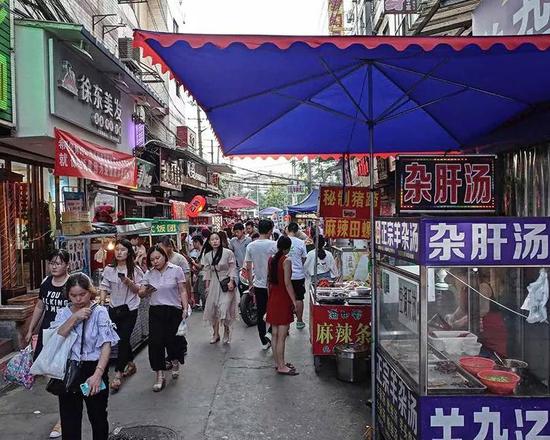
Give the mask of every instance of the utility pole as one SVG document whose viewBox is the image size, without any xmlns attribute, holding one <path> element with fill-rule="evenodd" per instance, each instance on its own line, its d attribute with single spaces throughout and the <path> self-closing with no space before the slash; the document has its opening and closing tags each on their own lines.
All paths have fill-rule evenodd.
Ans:
<svg viewBox="0 0 550 440">
<path fill-rule="evenodd" d="M 211 162 L 213 165 L 214 161 L 214 145 L 213 140 L 210 140 L 211 146 L 210 144 L 211 154 Z"/>
<path fill-rule="evenodd" d="M 202 134 L 201 125 L 201 120 L 200 107 L 196 101 L 197 118 L 198 130 L 198 138 L 199 154 L 198 154 L 202 159 L 203 155 Z"/>
<path fill-rule="evenodd" d="M 312 190 L 312 166 L 310 157 L 309 156 L 307 160 L 308 172 L 308 191 L 311 192 Z"/>
</svg>

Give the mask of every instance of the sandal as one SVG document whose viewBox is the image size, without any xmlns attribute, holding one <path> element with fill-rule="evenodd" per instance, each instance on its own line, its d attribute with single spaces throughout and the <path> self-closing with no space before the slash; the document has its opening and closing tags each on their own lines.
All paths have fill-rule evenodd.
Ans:
<svg viewBox="0 0 550 440">
<path fill-rule="evenodd" d="M 220 341 L 220 336 L 216 336 L 218 337 L 212 337 L 210 341 L 210 344 L 214 344 Z"/>
<path fill-rule="evenodd" d="M 114 393 L 118 392 L 122 384 L 121 378 L 117 377 L 116 377 L 111 381 L 110 386 L 110 388 L 113 393 Z"/>
<path fill-rule="evenodd" d="M 179 378 L 179 373 L 180 365 L 179 363 L 177 364 L 172 364 L 172 379 L 176 380 L 177 379 Z"/>
<path fill-rule="evenodd" d="M 55 423 L 57 424 L 53 427 L 49 436 L 49 438 L 53 439 L 56 438 L 61 438 L 62 434 L 62 430 L 61 425 L 60 423 Z"/>
<path fill-rule="evenodd" d="M 131 362 L 129 362 L 126 367 L 123 373 L 123 377 L 128 377 L 134 375 L 137 371 L 137 369 L 135 363 Z"/>
<path fill-rule="evenodd" d="M 291 369 L 288 370 L 290 371 L 281 371 L 277 370 L 277 374 L 293 376 L 296 376 L 300 374 L 295 370 Z"/>
<path fill-rule="evenodd" d="M 296 370 L 296 367 L 291 363 L 286 363 L 285 366 L 292 370 Z M 277 366 L 273 367 L 277 370 L 278 368 Z"/>
</svg>

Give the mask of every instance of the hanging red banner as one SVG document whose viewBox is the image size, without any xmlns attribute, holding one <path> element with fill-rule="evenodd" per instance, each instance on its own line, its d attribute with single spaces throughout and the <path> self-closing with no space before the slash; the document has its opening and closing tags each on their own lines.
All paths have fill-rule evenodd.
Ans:
<svg viewBox="0 0 550 440">
<path fill-rule="evenodd" d="M 136 158 L 130 155 L 99 146 L 81 139 L 68 132 L 55 128 L 56 153 L 54 174 L 60 176 L 80 177 L 91 180 L 133 188 L 137 187 L 137 173 Z"/>
</svg>

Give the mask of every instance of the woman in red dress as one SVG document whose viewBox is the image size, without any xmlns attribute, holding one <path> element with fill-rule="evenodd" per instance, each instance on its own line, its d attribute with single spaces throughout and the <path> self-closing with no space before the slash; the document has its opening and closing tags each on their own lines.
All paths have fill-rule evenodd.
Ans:
<svg viewBox="0 0 550 440">
<path fill-rule="evenodd" d="M 272 349 L 278 374 L 289 375 L 294 376 L 298 374 L 293 365 L 289 363 L 285 363 L 284 355 L 286 338 L 288 334 L 289 326 L 294 320 L 294 311 L 296 304 L 296 299 L 291 280 L 292 272 L 292 265 L 291 261 L 287 256 L 290 250 L 292 243 L 290 238 L 284 236 L 279 238 L 277 245 L 278 251 L 274 256 L 269 259 L 269 271 L 268 275 L 269 287 L 269 292 L 266 321 L 272 326 Z"/>
</svg>

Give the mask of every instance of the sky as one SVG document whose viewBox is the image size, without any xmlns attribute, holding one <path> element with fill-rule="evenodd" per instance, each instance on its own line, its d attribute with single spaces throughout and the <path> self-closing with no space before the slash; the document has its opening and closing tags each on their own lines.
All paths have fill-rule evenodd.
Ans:
<svg viewBox="0 0 550 440">
<path fill-rule="evenodd" d="M 236 34 L 293 35 L 327 35 L 328 7 L 328 0 L 183 0 L 182 6 L 185 10 L 185 24 L 181 32 L 190 33 Z M 279 173 L 290 174 L 291 167 L 285 159 L 274 160 L 270 159 L 235 159 L 233 164 L 251 169 L 271 170 L 275 174 Z M 203 135 L 205 145 L 210 145 L 211 134 L 207 132 Z M 192 121 L 192 127 L 197 121 Z"/>
</svg>

